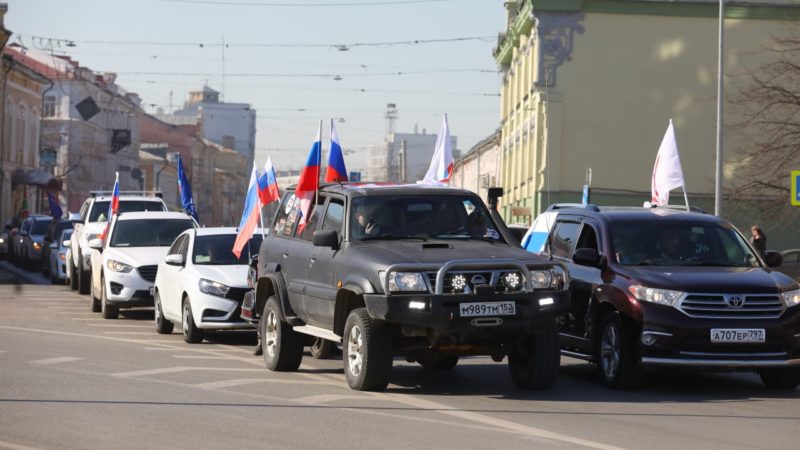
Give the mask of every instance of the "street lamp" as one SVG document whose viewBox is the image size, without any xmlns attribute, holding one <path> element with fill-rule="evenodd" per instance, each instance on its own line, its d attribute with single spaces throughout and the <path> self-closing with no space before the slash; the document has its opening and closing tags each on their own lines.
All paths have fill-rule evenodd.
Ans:
<svg viewBox="0 0 800 450">
<path fill-rule="evenodd" d="M 716 216 L 721 216 L 722 212 L 722 174 L 723 160 L 722 137 L 723 105 L 723 76 L 724 72 L 723 68 L 724 34 L 724 23 L 725 7 L 724 0 L 719 0 L 718 61 L 717 109 L 716 140 L 716 156 L 715 179 L 715 189 L 714 212 Z"/>
</svg>

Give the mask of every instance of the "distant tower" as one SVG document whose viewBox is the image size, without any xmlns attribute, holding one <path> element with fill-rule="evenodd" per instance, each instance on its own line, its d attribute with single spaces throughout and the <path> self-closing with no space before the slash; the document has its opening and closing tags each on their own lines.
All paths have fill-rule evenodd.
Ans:
<svg viewBox="0 0 800 450">
<path fill-rule="evenodd" d="M 386 132 L 387 136 L 387 140 L 394 132 L 395 122 L 398 118 L 398 114 L 396 104 L 392 103 L 388 103 L 386 112 L 384 117 L 386 118 L 387 122 L 387 130 Z"/>
</svg>

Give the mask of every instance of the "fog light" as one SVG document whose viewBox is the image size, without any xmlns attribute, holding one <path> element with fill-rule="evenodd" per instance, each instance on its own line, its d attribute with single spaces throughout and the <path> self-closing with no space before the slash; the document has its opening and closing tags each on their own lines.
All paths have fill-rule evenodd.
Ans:
<svg viewBox="0 0 800 450">
<path fill-rule="evenodd" d="M 520 287 L 521 283 L 521 279 L 519 274 L 513 272 L 507 273 L 504 277 L 504 282 L 507 288 L 511 290 L 516 290 Z"/>
<path fill-rule="evenodd" d="M 410 301 L 409 304 L 409 308 L 411 309 L 424 310 L 426 305 L 426 303 L 425 302 L 417 301 Z"/>
<path fill-rule="evenodd" d="M 649 346 L 653 345 L 657 339 L 658 338 L 654 335 L 650 334 L 643 334 L 641 338 L 641 341 L 643 345 Z"/>
<path fill-rule="evenodd" d="M 549 298 L 543 298 L 539 300 L 539 305 L 542 306 L 546 306 L 554 304 L 554 300 L 555 299 L 547 297 Z"/>
<path fill-rule="evenodd" d="M 463 291 L 466 286 L 467 281 L 465 276 L 460 274 L 453 277 L 451 283 L 452 288 L 456 291 Z"/>
</svg>

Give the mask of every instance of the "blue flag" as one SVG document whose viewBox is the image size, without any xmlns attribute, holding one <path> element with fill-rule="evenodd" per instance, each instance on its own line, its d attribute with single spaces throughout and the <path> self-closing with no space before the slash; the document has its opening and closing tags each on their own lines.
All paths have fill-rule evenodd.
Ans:
<svg viewBox="0 0 800 450">
<path fill-rule="evenodd" d="M 53 196 L 50 192 L 47 192 L 47 195 L 51 216 L 55 218 L 61 218 L 63 215 L 63 211 L 59 203 L 57 198 Z"/>
<path fill-rule="evenodd" d="M 182 206 L 185 212 L 194 218 L 199 223 L 196 207 L 193 198 L 191 188 L 185 173 L 180 155 L 178 155 L 177 165 L 178 167 L 178 187 L 181 199 Z"/>
</svg>

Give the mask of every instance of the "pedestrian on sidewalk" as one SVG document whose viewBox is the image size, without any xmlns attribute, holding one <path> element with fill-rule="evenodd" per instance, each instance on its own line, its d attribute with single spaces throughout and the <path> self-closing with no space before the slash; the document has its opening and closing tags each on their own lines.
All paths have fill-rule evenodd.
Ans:
<svg viewBox="0 0 800 450">
<path fill-rule="evenodd" d="M 757 225 L 753 225 L 751 228 L 751 235 L 750 242 L 753 247 L 757 250 L 762 258 L 764 257 L 766 252 L 767 246 L 767 238 L 762 229 Z"/>
</svg>

